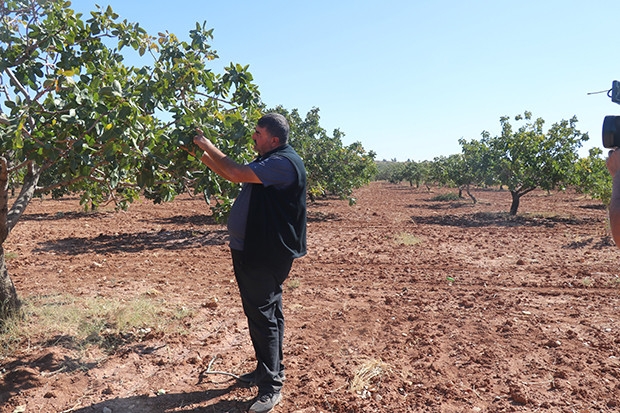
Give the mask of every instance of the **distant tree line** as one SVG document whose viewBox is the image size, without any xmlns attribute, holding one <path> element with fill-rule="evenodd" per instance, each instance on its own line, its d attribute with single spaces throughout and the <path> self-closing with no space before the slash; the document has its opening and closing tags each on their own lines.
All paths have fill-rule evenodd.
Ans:
<svg viewBox="0 0 620 413">
<path fill-rule="evenodd" d="M 386 180 L 394 183 L 407 182 L 414 187 L 448 186 L 458 188 L 461 198 L 464 190 L 475 203 L 476 199 L 470 191 L 471 187 L 484 187 L 499 186 L 507 189 L 513 197 L 509 214 L 516 215 L 522 197 L 536 188 L 550 190 L 572 186 L 579 192 L 600 200 L 607 206 L 611 195 L 611 179 L 602 157 L 603 151 L 599 148 L 591 148 L 587 157 L 580 159 L 577 151 L 589 137 L 576 128 L 577 117 L 555 123 L 547 130 L 543 130 L 544 122 L 542 118 L 533 119 L 530 111 L 515 117 L 518 127 L 512 125 L 508 117 L 500 117 L 501 133 L 495 137 L 484 131 L 480 140 L 458 140 L 462 150 L 459 154 L 436 157 L 433 161 L 377 162 L 376 180 Z"/>
</svg>

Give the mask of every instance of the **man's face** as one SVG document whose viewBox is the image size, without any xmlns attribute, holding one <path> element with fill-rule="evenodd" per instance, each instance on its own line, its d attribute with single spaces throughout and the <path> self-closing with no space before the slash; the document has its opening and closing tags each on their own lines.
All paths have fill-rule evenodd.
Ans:
<svg viewBox="0 0 620 413">
<path fill-rule="evenodd" d="M 261 155 L 262 155 L 274 149 L 279 146 L 279 142 L 278 138 L 271 135 L 265 127 L 256 126 L 252 138 L 254 141 L 254 149 Z"/>
</svg>

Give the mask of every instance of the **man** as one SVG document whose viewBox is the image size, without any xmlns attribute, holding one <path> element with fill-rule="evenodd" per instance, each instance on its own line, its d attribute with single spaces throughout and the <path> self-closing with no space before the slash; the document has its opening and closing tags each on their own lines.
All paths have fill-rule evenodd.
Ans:
<svg viewBox="0 0 620 413">
<path fill-rule="evenodd" d="M 264 115 L 258 122 L 253 133 L 254 147 L 260 156 L 247 165 L 239 164 L 226 156 L 198 130 L 194 140 L 197 146 L 204 151 L 201 161 L 217 174 L 230 181 L 243 184 L 241 192 L 234 202 L 228 222 L 228 228 L 233 266 L 257 362 L 256 370 L 240 376 L 239 381 L 256 385 L 258 389 L 258 398 L 248 411 L 255 413 L 269 412 L 280 400 L 284 377 L 283 353 L 284 319 L 282 308 L 282 284 L 288 276 L 294 259 L 306 255 L 306 174 L 303 161 L 288 143 L 289 126 L 284 116 L 274 113 Z"/>
<path fill-rule="evenodd" d="M 609 207 L 609 217 L 612 236 L 617 246 L 620 246 L 620 173 L 617 172 L 620 171 L 620 150 L 616 149 L 610 151 L 606 163 L 608 169 L 612 177 L 612 190 L 611 201 Z"/>
</svg>

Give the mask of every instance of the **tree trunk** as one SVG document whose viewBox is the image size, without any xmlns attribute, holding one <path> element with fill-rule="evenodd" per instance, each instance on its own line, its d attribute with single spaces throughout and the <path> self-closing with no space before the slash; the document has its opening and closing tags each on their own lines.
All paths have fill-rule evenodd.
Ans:
<svg viewBox="0 0 620 413">
<path fill-rule="evenodd" d="M 8 222 L 8 165 L 6 160 L 4 157 L 0 157 L 0 248 L 8 236 L 9 231 Z"/>
<path fill-rule="evenodd" d="M 473 196 L 470 190 L 470 186 L 468 184 L 466 187 L 466 192 L 468 195 L 472 200 L 475 205 L 477 203 L 477 199 Z"/>
<path fill-rule="evenodd" d="M 0 245 L 0 328 L 3 326 L 3 320 L 20 313 L 21 303 L 19 299 L 14 285 L 8 273 L 8 270 L 6 266 L 4 249 Z"/>
<path fill-rule="evenodd" d="M 521 194 L 519 192 L 515 191 L 511 191 L 512 199 L 512 203 L 510 209 L 510 215 L 513 216 L 517 214 L 517 211 L 519 206 Z"/>
<path fill-rule="evenodd" d="M 8 166 L 5 158 L 0 158 L 0 326 L 2 326 L 2 321 L 19 311 L 20 307 L 20 303 L 13 283 L 8 273 L 6 266 L 3 244 L 10 232 L 8 222 Z"/>
<path fill-rule="evenodd" d="M 512 196 L 512 202 L 510 210 L 510 215 L 516 215 L 519 205 L 521 197 L 536 189 L 536 186 L 530 186 L 528 187 L 521 187 L 517 189 L 510 191 Z"/>
<path fill-rule="evenodd" d="M 23 213 L 33 196 L 37 185 L 41 170 L 31 162 L 18 198 L 9 212 L 8 208 L 8 162 L 4 157 L 0 157 L 0 327 L 6 318 L 19 313 L 21 305 L 17 292 L 8 272 L 5 259 L 5 253 L 3 245 L 11 231 Z"/>
</svg>

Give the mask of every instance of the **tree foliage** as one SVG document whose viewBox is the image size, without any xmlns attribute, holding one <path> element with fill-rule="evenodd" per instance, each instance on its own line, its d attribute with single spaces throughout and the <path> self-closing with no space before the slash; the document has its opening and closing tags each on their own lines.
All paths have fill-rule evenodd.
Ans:
<svg viewBox="0 0 620 413">
<path fill-rule="evenodd" d="M 507 186 L 513 198 L 509 214 L 516 215 L 521 197 L 537 188 L 548 190 L 569 184 L 574 170 L 574 165 L 578 158 L 577 150 L 588 137 L 587 133 L 581 133 L 576 127 L 577 117 L 555 123 L 545 132 L 543 128 L 545 122 L 541 117 L 533 120 L 530 112 L 526 112 L 522 115 L 518 115 L 513 119 L 517 122 L 524 122 L 518 129 L 514 130 L 509 118 L 505 116 L 499 119 L 503 130 L 499 136 L 491 137 L 487 132 L 483 132 L 482 143 L 487 146 L 490 152 L 490 167 L 489 171 L 498 182 Z"/>
<path fill-rule="evenodd" d="M 344 135 L 339 129 L 334 130 L 331 137 L 320 124 L 319 108 L 312 108 L 303 119 L 296 108 L 290 111 L 280 107 L 273 109 L 288 118 L 290 126 L 290 143 L 304 160 L 308 176 L 308 193 L 311 199 L 331 195 L 344 199 L 348 198 L 350 203 L 356 202 L 351 197 L 353 190 L 367 184 L 376 175 L 375 153 L 371 151 L 367 153 L 359 141 L 346 146 L 341 142 Z"/>
<path fill-rule="evenodd" d="M 123 20 L 109 7 L 91 12 L 90 18 L 85 20 L 70 8 L 70 1 L 10 0 L 0 6 L 0 51 L 3 58 L 0 64 L 0 86 L 3 98 L 0 115 L 0 185 L 0 245 L 4 242 L 33 196 L 43 193 L 58 197 L 77 192 L 84 206 L 93 208 L 105 202 L 115 202 L 119 208 L 124 208 L 141 194 L 156 202 L 163 202 L 188 189 L 215 195 L 225 203 L 236 193 L 237 187 L 205 171 L 180 145 L 190 143 L 196 126 L 202 127 L 211 139 L 239 161 L 250 157 L 250 130 L 259 113 L 260 105 L 258 90 L 247 67 L 232 63 L 219 74 L 209 67 L 218 56 L 209 46 L 213 31 L 198 23 L 189 34 L 189 41 L 182 41 L 173 34 L 160 32 L 155 38 L 137 24 Z M 0 300 L 9 301 L 3 308 L 16 308 L 12 285 L 3 264 Z M 133 51 L 139 60 L 149 62 L 139 67 L 126 64 L 124 55 L 127 50 Z M 8 209 L 8 190 L 21 189 L 14 204 Z"/>
<path fill-rule="evenodd" d="M 418 188 L 423 184 L 427 184 L 426 179 L 428 176 L 429 161 L 417 162 L 408 160 L 404 165 L 402 172 L 402 179 L 409 182 L 410 186 L 414 186 Z"/>
<path fill-rule="evenodd" d="M 396 184 L 402 182 L 403 178 L 403 171 L 405 166 L 405 162 L 399 162 L 395 160 L 387 161 L 388 160 L 376 161 L 376 173 L 373 180 L 382 181 L 388 181 Z"/>
<path fill-rule="evenodd" d="M 208 44 L 213 32 L 198 24 L 190 33 L 190 42 L 181 41 L 173 34 L 161 33 L 152 38 L 137 24 L 121 21 L 111 8 L 92 12 L 90 19 L 85 21 L 71 10 L 69 1 L 9 1 L 3 9 L 2 46 L 3 60 L 1 70 L 6 112 L 2 113 L 2 152 L 8 155 L 11 173 L 18 178 L 29 165 L 39 178 L 37 192 L 57 197 L 79 191 L 84 205 L 96 206 L 109 200 L 124 208 L 142 192 L 156 202 L 169 200 L 187 185 L 221 194 L 223 184 L 192 170 L 191 159 L 179 147 L 179 143 L 189 143 L 195 126 L 202 126 L 210 137 L 240 158 L 246 158 L 249 148 L 248 131 L 258 112 L 259 95 L 246 66 L 231 64 L 223 75 L 217 74 L 207 65 L 218 57 Z M 121 51 L 126 48 L 133 49 L 150 64 L 140 67 L 126 66 Z"/>
<path fill-rule="evenodd" d="M 571 181 L 575 188 L 581 192 L 589 195 L 595 199 L 601 200 L 604 205 L 608 206 L 611 200 L 612 184 L 612 177 L 607 169 L 605 160 L 601 156 L 604 152 L 599 148 L 590 148 L 588 157 L 581 158 L 576 162 Z"/>
</svg>

